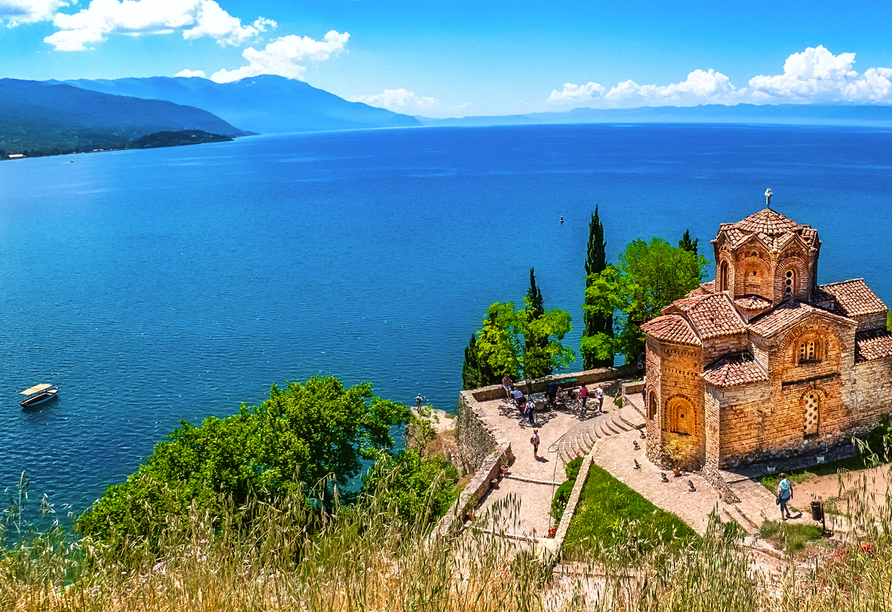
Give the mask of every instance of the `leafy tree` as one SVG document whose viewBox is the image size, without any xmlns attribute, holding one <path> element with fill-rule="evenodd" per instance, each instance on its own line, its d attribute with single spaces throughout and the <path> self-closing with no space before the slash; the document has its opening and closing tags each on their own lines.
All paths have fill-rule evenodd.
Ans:
<svg viewBox="0 0 892 612">
<path fill-rule="evenodd" d="M 465 348 L 462 372 L 463 389 L 467 390 L 474 389 L 489 385 L 496 384 L 500 381 L 500 375 L 496 374 L 485 360 L 481 360 L 478 352 L 476 335 L 472 334 L 468 347 Z"/>
<path fill-rule="evenodd" d="M 564 347 L 559 342 L 572 329 L 570 314 L 563 310 L 557 309 L 545 311 L 538 317 L 532 317 L 529 298 L 525 298 L 526 308 L 516 310 L 513 302 L 493 304 L 489 307 L 483 329 L 478 333 L 477 346 L 479 358 L 489 364 L 493 371 L 500 376 L 506 374 L 514 378 L 538 378 L 547 375 L 554 370 L 565 367 L 575 359 L 574 350 Z M 536 343 L 528 341 L 536 338 Z"/>
<path fill-rule="evenodd" d="M 404 405 L 373 397 L 370 383 L 362 383 L 346 389 L 336 377 L 315 377 L 305 384 L 289 383 L 286 391 L 273 384 L 269 400 L 254 408 L 242 405 L 238 414 L 222 419 L 210 417 L 197 427 L 185 422 L 154 448 L 152 456 L 122 484 L 114 485 L 77 521 L 77 527 L 86 534 L 109 540 L 137 538 L 155 541 L 171 517 L 184 519 L 193 508 L 217 516 L 254 498 L 273 500 L 296 495 L 317 498 L 316 504 L 333 504 L 333 483 L 344 485 L 361 471 L 363 460 L 375 458 L 393 448 L 392 428 L 409 420 L 411 412 Z M 331 478 L 330 484 L 318 485 L 324 478 Z"/>
<path fill-rule="evenodd" d="M 581 350 L 585 369 L 613 366 L 613 315 L 614 309 L 598 309 L 593 297 L 587 292 L 585 297 L 583 318 L 585 327 L 582 335 Z M 590 228 L 585 265 L 587 289 L 595 283 L 598 276 L 607 268 L 606 257 L 606 243 L 604 239 L 604 229 L 599 217 L 597 205 L 596 210 L 591 219 L 589 227 Z"/>
<path fill-rule="evenodd" d="M 692 241 L 688 230 L 686 230 L 682 238 L 679 242 L 679 248 L 692 253 L 696 256 L 698 255 L 698 248 L 699 238 Z"/>
<path fill-rule="evenodd" d="M 616 322 L 615 350 L 625 355 L 627 362 L 637 359 L 644 351 L 644 335 L 639 326 L 660 314 L 661 309 L 698 286 L 704 277 L 708 263 L 704 256 L 695 256 L 692 252 L 672 246 L 667 242 L 655 237 L 649 244 L 641 240 L 631 242 L 620 256 L 616 268 L 609 267 L 596 277 L 586 291 L 587 301 L 586 308 L 599 312 L 619 312 Z M 607 350 L 605 345 L 591 344 L 590 350 Z"/>
<path fill-rule="evenodd" d="M 373 500 L 384 503 L 389 509 L 395 509 L 401 518 L 412 523 L 419 522 L 428 524 L 436 520 L 445 513 L 458 495 L 456 487 L 459 477 L 457 470 L 441 457 L 425 458 L 416 449 L 408 448 L 393 456 L 385 455 L 381 457 L 363 478 L 365 485 L 361 502 Z"/>
</svg>

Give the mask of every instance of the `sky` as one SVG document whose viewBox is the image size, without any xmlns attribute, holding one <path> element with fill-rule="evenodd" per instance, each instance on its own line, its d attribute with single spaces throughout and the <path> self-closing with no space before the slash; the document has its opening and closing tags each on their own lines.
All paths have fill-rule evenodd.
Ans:
<svg viewBox="0 0 892 612">
<path fill-rule="evenodd" d="M 0 0 L 0 78 L 34 79 L 106 79 L 155 76 L 190 76 L 223 82 L 270 73 L 301 80 L 344 98 L 412 115 L 452 117 L 562 111 L 577 107 L 618 108 L 664 105 L 818 103 L 892 104 L 892 2 L 808 0 L 729 2 L 553 1 L 549 2 L 344 0 L 282 1 L 263 0 Z"/>
</svg>

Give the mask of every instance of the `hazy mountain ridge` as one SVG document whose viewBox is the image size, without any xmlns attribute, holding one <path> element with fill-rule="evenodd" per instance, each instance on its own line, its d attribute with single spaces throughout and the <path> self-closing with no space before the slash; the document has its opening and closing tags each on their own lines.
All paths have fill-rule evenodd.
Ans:
<svg viewBox="0 0 892 612">
<path fill-rule="evenodd" d="M 166 101 L 117 96 L 82 89 L 68 85 L 9 79 L 0 79 L 0 150 L 5 154 L 26 152 L 30 155 L 47 155 L 92 150 L 96 148 L 123 148 L 128 142 L 152 133 L 188 129 L 234 137 L 248 134 L 207 111 Z"/>
<path fill-rule="evenodd" d="M 129 78 L 112 80 L 71 80 L 64 83 L 74 86 L 103 93 L 169 101 L 205 109 L 244 129 L 262 133 L 280 133 L 392 127 L 417 127 L 422 125 L 418 119 L 361 103 L 347 101 L 333 94 L 313 87 L 304 82 L 271 75 L 262 75 L 230 83 L 217 83 L 203 78 L 168 77 Z"/>
<path fill-rule="evenodd" d="M 692 107 L 641 107 L 626 109 L 602 109 L 578 108 L 563 112 L 549 112 L 502 116 L 487 116 L 441 119 L 417 117 L 424 126 L 468 126 L 593 123 L 716 123 L 739 124 L 828 125 L 841 125 L 882 127 L 887 126 L 892 127 L 892 106 L 866 105 L 831 105 L 803 104 L 759 105 L 741 104 L 736 106 L 714 105 L 704 105 Z"/>
</svg>

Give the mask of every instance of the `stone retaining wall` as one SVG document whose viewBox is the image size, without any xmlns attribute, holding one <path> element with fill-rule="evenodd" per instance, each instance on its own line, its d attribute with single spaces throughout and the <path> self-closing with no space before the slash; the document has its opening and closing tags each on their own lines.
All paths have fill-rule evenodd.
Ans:
<svg viewBox="0 0 892 612">
<path fill-rule="evenodd" d="M 552 382 L 556 382 L 563 388 L 575 388 L 582 384 L 588 385 L 623 378 L 627 378 L 641 375 L 643 371 L 638 369 L 635 363 L 614 368 L 603 368 L 570 373 L 564 373 L 553 375 L 538 379 L 515 381 L 515 387 L 521 390 L 524 394 L 544 392 Z M 478 401 L 485 401 L 504 398 L 505 393 L 501 385 L 493 385 L 476 389 L 471 392 Z"/>
<path fill-rule="evenodd" d="M 581 466 L 575 483 L 555 535 L 553 548 L 558 554 L 562 553 L 563 545 L 568 530 L 578 505 L 582 490 L 584 488 L 593 460 L 593 456 L 599 441 L 596 441 L 594 446 L 585 457 Z"/>
<path fill-rule="evenodd" d="M 492 480 L 498 477 L 502 465 L 515 459 L 509 444 L 487 455 L 472 479 L 462 491 L 459 497 L 439 522 L 434 532 L 442 536 L 450 535 L 458 532 L 464 524 L 467 519 L 471 518 L 480 501 L 490 489 Z"/>
</svg>

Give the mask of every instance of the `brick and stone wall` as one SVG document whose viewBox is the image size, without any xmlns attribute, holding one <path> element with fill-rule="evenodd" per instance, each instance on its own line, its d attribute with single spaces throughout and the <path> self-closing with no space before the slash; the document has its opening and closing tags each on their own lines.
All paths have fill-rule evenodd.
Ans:
<svg viewBox="0 0 892 612">
<path fill-rule="evenodd" d="M 500 447 L 504 437 L 480 407 L 472 391 L 462 391 L 460 395 L 456 425 L 456 434 L 458 449 L 458 468 L 464 474 L 475 472 L 480 468 L 486 458 Z M 506 439 L 503 445 L 507 445 Z"/>
</svg>

